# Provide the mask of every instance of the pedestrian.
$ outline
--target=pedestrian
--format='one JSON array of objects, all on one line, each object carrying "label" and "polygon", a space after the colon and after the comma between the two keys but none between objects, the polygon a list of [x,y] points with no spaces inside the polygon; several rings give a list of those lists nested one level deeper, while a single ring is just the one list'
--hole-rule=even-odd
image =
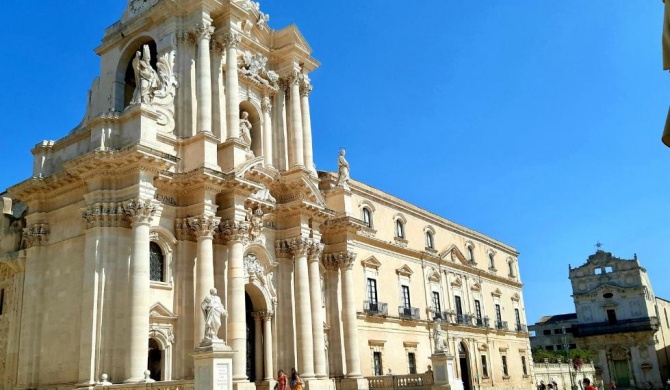
[{"label": "pedestrian", "polygon": [[582,382],[585,385],[584,390],[598,390],[593,386],[592,386],[589,379],[588,378],[584,378]]},{"label": "pedestrian", "polygon": [[287,384],[288,380],[287,376],[281,368],[278,372],[277,377],[277,383],[276,390],[287,390]]},{"label": "pedestrian", "polygon": [[543,381],[540,381],[539,390],[546,390],[547,388]]},{"label": "pedestrian", "polygon": [[670,378],[668,378],[666,382],[666,390],[670,390]]},{"label": "pedestrian", "polygon": [[613,379],[610,383],[610,389],[615,390],[617,389],[617,386],[615,381]]},{"label": "pedestrian", "polygon": [[289,382],[290,390],[303,390],[303,388],[304,382],[303,382],[295,368],[291,368],[291,376]]}]

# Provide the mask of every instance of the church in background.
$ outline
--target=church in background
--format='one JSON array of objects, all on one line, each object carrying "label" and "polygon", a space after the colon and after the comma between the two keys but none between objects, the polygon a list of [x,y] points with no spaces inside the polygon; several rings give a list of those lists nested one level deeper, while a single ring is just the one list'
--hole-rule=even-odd
[{"label": "church in background", "polygon": [[657,387],[670,378],[669,356],[670,352],[670,301],[655,296],[646,269],[642,267],[636,256],[632,259],[621,259],[599,248],[582,266],[568,270],[576,313],[545,316],[529,328],[533,332],[530,345],[552,351],[578,348],[590,350],[596,354],[595,368],[598,375],[607,383],[615,381],[619,387],[644,387],[649,383]]},{"label": "church in background", "polygon": [[34,170],[0,196],[0,381],[5,389],[93,388],[102,378],[112,383],[145,386],[148,381],[172,382],[176,389],[193,386],[194,364],[192,354],[202,341],[204,325],[201,303],[215,287],[228,313],[217,333],[234,350],[232,378],[235,389],[273,389],[276,370],[297,367],[309,390],[415,387],[432,383],[431,358],[437,347],[454,359],[452,389],[532,389],[532,363],[516,249],[350,178],[345,150],[340,151],[336,173],[314,169],[309,73],[319,66],[301,32],[294,25],[275,31],[258,3],[247,0],[130,0],[120,21],[107,28],[96,52],[101,58],[100,76],[93,81],[84,120],[60,140],[39,142],[32,150]]}]

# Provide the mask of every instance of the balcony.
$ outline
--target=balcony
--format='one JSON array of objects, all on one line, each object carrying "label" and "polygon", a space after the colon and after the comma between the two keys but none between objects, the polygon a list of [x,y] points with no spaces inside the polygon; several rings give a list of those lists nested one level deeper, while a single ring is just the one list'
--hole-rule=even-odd
[{"label": "balcony", "polygon": [[472,326],[472,316],[468,314],[457,314],[456,317],[456,323],[460,325],[471,326]]},{"label": "balcony", "polygon": [[489,326],[489,318],[487,317],[475,317],[475,322],[474,322],[476,327],[484,327],[488,328]]},{"label": "balcony", "polygon": [[366,315],[375,316],[384,316],[384,317],[388,315],[388,303],[378,302],[364,301],[364,311]]},{"label": "balcony", "polygon": [[497,330],[508,330],[508,322],[506,321],[496,321],[495,324]]},{"label": "balcony", "polygon": [[516,332],[527,333],[528,333],[528,330],[527,325],[518,323],[516,325],[515,323],[515,328]]},{"label": "balcony", "polygon": [[412,320],[418,320],[419,318],[419,312],[420,314],[419,308],[407,307],[403,306],[399,306],[399,316],[401,319]]},{"label": "balcony", "polygon": [[659,321],[657,317],[646,317],[642,318],[619,320],[613,323],[605,322],[582,324],[577,324],[573,325],[574,333],[574,337],[583,337],[608,334],[637,332],[656,331],[659,329]]}]

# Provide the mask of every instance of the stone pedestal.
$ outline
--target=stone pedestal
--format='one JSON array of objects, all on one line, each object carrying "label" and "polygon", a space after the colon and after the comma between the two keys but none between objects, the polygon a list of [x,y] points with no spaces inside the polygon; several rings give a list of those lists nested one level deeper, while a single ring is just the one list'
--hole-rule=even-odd
[{"label": "stone pedestal", "polygon": [[[305,387],[306,390],[335,390],[335,384],[332,380],[328,379],[312,379],[310,380],[306,380]],[[367,380],[365,380],[366,386],[367,389]],[[358,389],[362,389],[360,386]]]},{"label": "stone pedestal", "polygon": [[240,138],[234,138],[228,140],[225,142],[218,145],[217,158],[218,164],[224,172],[229,171],[248,160],[249,154],[249,147]]},{"label": "stone pedestal", "polygon": [[346,378],[341,380],[340,385],[340,390],[364,390],[369,389],[369,384],[367,379],[363,378]]},{"label": "stone pedestal", "polygon": [[256,390],[274,390],[274,387],[277,383],[277,381],[273,379],[271,380],[266,380],[262,381],[259,385],[256,386]]},{"label": "stone pedestal", "polygon": [[461,381],[457,381],[455,377],[455,360],[454,356],[443,353],[437,353],[430,356],[433,369],[433,376],[434,382],[432,388],[435,390],[463,390],[463,385]]},{"label": "stone pedestal", "polygon": [[194,371],[195,375],[194,390],[233,390],[233,377],[232,360],[233,352],[231,348],[221,341],[214,341],[211,345],[199,347],[192,355],[194,359]]}]

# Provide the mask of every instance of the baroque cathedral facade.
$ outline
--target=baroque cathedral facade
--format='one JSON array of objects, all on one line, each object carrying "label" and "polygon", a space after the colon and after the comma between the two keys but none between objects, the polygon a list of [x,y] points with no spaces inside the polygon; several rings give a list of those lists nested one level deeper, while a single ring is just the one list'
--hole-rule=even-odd
[{"label": "baroque cathedral facade", "polygon": [[33,175],[3,192],[0,222],[0,381],[6,389],[47,389],[97,386],[103,373],[112,384],[144,382],[146,370],[155,381],[193,381],[193,350],[202,342],[204,322],[200,304],[215,286],[228,312],[218,335],[234,350],[232,379],[236,388],[271,388],[276,370],[297,367],[310,389],[368,388],[370,377],[385,375],[420,375],[428,371],[437,328],[446,351],[455,358],[453,388],[531,389],[532,365],[516,249],[349,178],[343,152],[339,174],[314,170],[309,75],[319,64],[296,26],[273,30],[258,3],[247,0],[130,0],[121,20],[105,30],[102,44],[95,50],[101,59],[101,74],[93,83],[84,120],[64,138],[35,145]]}]

